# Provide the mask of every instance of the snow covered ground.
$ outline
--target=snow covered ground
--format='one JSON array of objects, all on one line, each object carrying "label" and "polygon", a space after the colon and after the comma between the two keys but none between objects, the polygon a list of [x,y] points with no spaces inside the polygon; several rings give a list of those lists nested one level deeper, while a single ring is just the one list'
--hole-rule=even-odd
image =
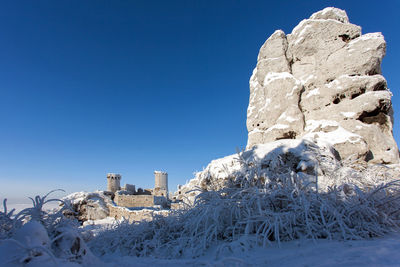
[{"label": "snow covered ground", "polygon": [[[85,258],[82,265],[76,262],[68,262],[58,259],[53,259],[46,254],[46,250],[41,251],[45,254],[28,255],[23,257],[24,253],[36,250],[28,249],[21,250],[20,246],[30,245],[39,248],[42,244],[17,243],[5,240],[0,243],[0,266],[57,266],[89,266],[103,266],[107,267],[134,266],[208,266],[326,266],[400,266],[400,232],[388,234],[385,237],[355,241],[303,240],[296,240],[288,242],[281,242],[280,248],[276,242],[272,242],[265,247],[254,246],[253,235],[245,235],[230,243],[219,242],[207,250],[199,258],[188,258],[160,259],[149,257],[143,257],[123,256],[117,252],[113,254],[106,254],[97,258],[89,252]],[[90,232],[95,235],[107,229],[117,221],[109,217],[101,220],[92,220],[86,221],[81,229],[83,234]],[[37,238],[39,231],[33,231],[29,228],[21,232],[29,236],[33,235],[36,239],[24,238],[24,234],[17,234],[13,237],[19,242],[45,240],[47,245],[50,241],[46,233],[42,234],[42,238]],[[19,263],[10,260],[16,257],[20,259]],[[24,259],[32,260],[26,263]],[[72,240],[67,238],[64,242]]]},{"label": "snow covered ground", "polygon": [[164,266],[268,266],[364,266],[400,266],[400,234],[393,234],[382,238],[368,240],[339,242],[337,241],[319,240],[315,242],[310,240],[304,241],[295,241],[282,243],[280,248],[276,245],[267,248],[257,247],[251,249],[247,251],[243,251],[238,247],[230,252],[226,251],[216,259],[216,249],[209,249],[205,255],[197,259],[183,259],[163,260],[151,258],[120,257],[109,255],[102,259],[107,265],[114,266],[149,266],[153,265]]},{"label": "snow covered ground", "polygon": [[[370,266],[400,266],[400,233],[393,233],[384,237],[364,240],[351,241],[307,240],[298,240],[287,242],[282,242],[280,248],[276,242],[266,247],[257,246],[247,249],[243,245],[245,238],[240,239],[221,249],[221,245],[212,247],[206,251],[204,255],[198,258],[194,259],[183,258],[179,259],[159,259],[148,257],[135,257],[115,255],[106,255],[100,258],[107,266],[136,266],[141,267],[154,265],[170,267],[185,266],[278,266],[361,266],[365,267]],[[101,220],[86,222],[83,229],[96,232],[116,222],[111,217]]]}]

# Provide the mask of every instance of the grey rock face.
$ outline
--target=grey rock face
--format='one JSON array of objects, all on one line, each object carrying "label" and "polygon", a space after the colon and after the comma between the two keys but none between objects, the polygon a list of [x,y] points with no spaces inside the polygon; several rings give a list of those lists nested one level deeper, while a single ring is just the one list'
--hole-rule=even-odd
[{"label": "grey rock face", "polygon": [[67,202],[72,208],[74,213],[66,213],[65,215],[73,217],[77,219],[82,222],[89,220],[96,220],[103,219],[109,216],[109,209],[107,205],[112,203],[111,196],[106,194],[105,195],[106,191],[97,191],[93,192],[77,192],[69,195],[63,198],[63,201]]},{"label": "grey rock face", "polygon": [[391,93],[388,89],[385,78],[381,74],[381,61],[385,54],[386,44],[381,32],[362,35],[360,27],[350,23],[345,11],[335,8],[326,8],[313,14],[309,19],[304,20],[287,35],[281,30],[275,31],[262,46],[259,53],[256,67],[250,79],[250,97],[247,115],[248,141],[247,148],[281,139],[294,139],[303,138],[330,143],[339,153],[342,158],[353,157],[376,163],[395,163],[399,161],[398,149],[392,133],[393,113],[391,102]]}]

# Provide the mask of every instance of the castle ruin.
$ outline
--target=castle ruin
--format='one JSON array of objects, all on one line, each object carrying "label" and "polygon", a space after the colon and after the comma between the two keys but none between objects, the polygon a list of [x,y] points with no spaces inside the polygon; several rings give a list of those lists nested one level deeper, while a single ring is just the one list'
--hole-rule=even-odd
[{"label": "castle ruin", "polygon": [[156,171],[154,172],[155,178],[155,182],[154,195],[159,196],[164,196],[168,197],[168,172]]},{"label": "castle ruin", "polygon": [[107,176],[107,191],[114,193],[119,190],[120,190],[120,185],[121,175],[119,174],[112,173],[108,173]]},{"label": "castle ruin", "polygon": [[107,175],[107,191],[114,193],[114,201],[117,206],[122,207],[131,208],[148,207],[152,207],[156,205],[163,206],[161,207],[166,208],[168,204],[168,172],[156,171],[154,172],[155,178],[155,187],[152,189],[144,189],[140,188],[136,189],[135,185],[127,184],[121,188],[120,186],[121,174],[109,173]]}]

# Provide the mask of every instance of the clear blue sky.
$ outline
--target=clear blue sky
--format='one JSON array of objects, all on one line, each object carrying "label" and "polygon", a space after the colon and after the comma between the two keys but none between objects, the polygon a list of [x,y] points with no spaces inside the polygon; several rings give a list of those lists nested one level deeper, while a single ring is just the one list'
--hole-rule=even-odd
[{"label": "clear blue sky", "polygon": [[259,48],[274,30],[281,28],[288,34],[302,19],[327,6],[335,6],[346,10],[351,22],[362,26],[363,33],[381,31],[387,42],[387,54],[383,64],[383,72],[394,95],[395,123],[395,138],[399,139],[400,86],[398,67],[400,57],[399,22],[400,1],[2,1],[0,13],[0,198],[40,194],[55,188],[64,188],[69,192],[106,188],[106,172],[117,172],[123,175],[122,182],[150,188],[154,185],[153,170],[164,170],[169,173],[170,189],[174,190],[177,184],[183,184],[213,159],[235,153],[236,148],[244,148],[247,140],[246,115],[249,94],[248,81],[255,64]]}]

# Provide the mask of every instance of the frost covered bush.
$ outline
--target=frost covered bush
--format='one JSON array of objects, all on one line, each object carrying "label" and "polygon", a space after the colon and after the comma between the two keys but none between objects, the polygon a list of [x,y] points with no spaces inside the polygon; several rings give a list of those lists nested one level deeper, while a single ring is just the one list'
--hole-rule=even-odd
[{"label": "frost covered bush", "polygon": [[41,197],[30,198],[33,204],[33,208],[26,208],[14,216],[13,211],[7,212],[6,199],[4,202],[4,212],[0,212],[0,224],[1,228],[0,245],[0,262],[5,266],[25,266],[27,263],[30,266],[75,266],[78,264],[89,266],[101,264],[93,254],[92,254],[79,234],[78,229],[78,223],[65,218],[63,215],[63,211],[68,208],[68,204],[64,203],[63,207],[56,211],[50,212],[44,210],[43,205],[49,202],[55,201],[64,202],[58,199],[46,199],[53,191]]},{"label": "frost covered bush", "polygon": [[6,238],[10,236],[13,226],[13,214],[15,210],[15,209],[10,210],[12,211],[8,211],[7,206],[7,199],[4,199],[3,202],[4,211],[2,213],[0,210],[0,240]]},{"label": "frost covered bush", "polygon": [[[240,187],[203,192],[197,196],[192,208],[187,210],[173,212],[169,217],[156,217],[153,221],[133,224],[122,223],[94,238],[89,244],[95,254],[102,255],[109,253],[117,253],[123,255],[166,257],[167,258],[183,256],[195,257],[200,256],[205,249],[217,244],[223,249],[239,240],[246,246],[258,244],[266,246],[271,242],[280,242],[303,238],[316,239],[353,240],[381,236],[397,228],[399,224],[400,212],[398,208],[400,205],[399,182],[395,181],[374,185],[363,186],[349,183],[329,187],[326,192],[317,192],[315,188],[298,181],[299,177],[293,173],[282,173],[271,178],[263,177],[263,183],[257,182],[257,173],[253,172],[254,177],[247,177]],[[356,176],[348,180],[358,180]]]},{"label": "frost covered bush", "polygon": [[[8,212],[7,207],[7,199],[4,199],[3,204],[4,208],[4,212],[0,212],[0,239],[12,236],[16,230],[22,227],[25,222],[32,221],[38,221],[50,232],[54,231],[54,227],[60,223],[70,222],[71,221],[62,220],[65,218],[61,215],[65,210],[70,209],[68,204],[59,199],[47,199],[50,194],[56,191],[64,191],[60,189],[56,189],[58,190],[53,190],[43,196],[37,196],[34,198],[28,197],[32,202],[32,207],[23,209],[18,213],[14,215],[15,209]],[[44,205],[50,202],[60,202],[64,204],[63,207],[54,212],[49,212],[43,209]]]}]

